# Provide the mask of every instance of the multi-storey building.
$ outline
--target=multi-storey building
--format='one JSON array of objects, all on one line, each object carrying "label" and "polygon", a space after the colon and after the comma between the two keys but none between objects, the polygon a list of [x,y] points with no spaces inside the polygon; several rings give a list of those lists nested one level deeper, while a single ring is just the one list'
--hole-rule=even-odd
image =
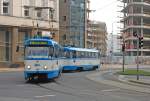
[{"label": "multi-storey building", "polygon": [[114,33],[114,36],[111,32],[109,35],[108,33],[107,39],[108,37],[107,42],[107,55],[109,56],[114,55],[122,53],[121,52],[122,45],[120,44],[122,44],[122,40],[120,39],[120,35],[115,35]]},{"label": "multi-storey building", "polygon": [[[33,36],[34,34],[38,32],[38,34],[47,33],[50,31],[55,31],[56,35],[55,36],[57,37],[58,30],[59,26],[57,22],[59,21],[58,16],[59,15],[58,8],[58,4],[59,0],[0,0],[0,63],[13,64],[11,63],[23,62],[24,53],[23,48],[23,44],[26,39]],[[20,51],[18,52],[16,52],[16,47],[18,46],[20,47]]]},{"label": "multi-storey building", "polygon": [[86,8],[87,0],[60,0],[59,6],[60,8],[59,7],[60,15],[59,13],[60,17],[60,20],[59,18],[60,24],[60,44],[65,45],[72,45],[78,47],[85,47],[85,39],[86,25],[85,25],[87,20],[86,19],[86,12],[87,12]]},{"label": "multi-storey building", "polygon": [[123,37],[125,41],[126,47],[126,52],[128,56],[136,56],[137,52],[137,38],[132,34],[136,34],[140,37],[143,37],[143,47],[138,51],[140,51],[139,54],[143,56],[150,56],[150,1],[148,0],[122,0],[124,7],[122,11],[124,13],[124,17],[121,21],[124,25],[123,33]]},{"label": "multi-storey building", "polygon": [[95,48],[99,50],[100,50],[101,54],[102,55],[106,55],[107,47],[107,42],[106,44],[107,38],[107,31],[106,24],[102,22],[94,21],[90,21],[89,23],[89,27],[88,28],[89,32],[87,36],[87,48]]}]

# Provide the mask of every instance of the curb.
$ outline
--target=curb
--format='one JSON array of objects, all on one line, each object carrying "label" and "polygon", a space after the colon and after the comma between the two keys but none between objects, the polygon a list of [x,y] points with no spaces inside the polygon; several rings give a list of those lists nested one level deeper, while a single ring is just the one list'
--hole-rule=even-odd
[{"label": "curb", "polygon": [[[125,89],[129,90],[133,90],[139,92],[145,93],[149,93],[150,95],[150,89],[146,88],[133,85],[127,84],[121,83],[123,82],[118,82],[111,80],[106,80],[105,78],[101,78],[104,76],[102,76],[103,74],[109,72],[107,71],[108,72],[104,71],[106,72],[102,71],[101,73],[97,73],[86,75],[86,76],[88,79],[98,83],[100,83],[113,86]],[[126,82],[126,80],[123,81]]]},{"label": "curb", "polygon": [[150,83],[138,81],[136,80],[127,80],[130,82],[141,84],[150,86]]},{"label": "curb", "polygon": [[12,68],[14,69],[10,68],[0,68],[0,73],[11,72],[20,72],[24,70],[24,68],[16,68],[18,69]]},{"label": "curb", "polygon": [[127,83],[131,85],[142,86],[150,86],[150,83],[146,81],[141,81],[130,79],[129,79],[125,77],[127,75],[118,75],[118,79],[119,81]]}]

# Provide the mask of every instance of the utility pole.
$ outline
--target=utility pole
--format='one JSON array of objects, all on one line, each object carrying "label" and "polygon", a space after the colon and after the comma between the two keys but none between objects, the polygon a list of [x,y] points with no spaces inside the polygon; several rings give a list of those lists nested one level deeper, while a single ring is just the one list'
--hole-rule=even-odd
[{"label": "utility pole", "polygon": [[139,80],[139,48],[143,47],[143,37],[141,37],[141,36],[136,33],[138,32],[133,32],[133,36],[136,37],[137,41],[137,80]]},{"label": "utility pole", "polygon": [[123,57],[122,66],[122,70],[124,73],[125,69],[125,66],[124,68],[125,62],[125,41],[123,36],[122,38],[123,42],[122,47]]},{"label": "utility pole", "polygon": [[139,37],[137,35],[137,80],[139,80]]},{"label": "utility pole", "polygon": [[114,43],[113,39],[114,41],[113,36],[113,28],[114,24],[113,26],[114,23],[112,23],[112,27],[111,40],[111,45],[112,43],[111,48],[111,64],[113,64],[113,53],[114,45],[113,47]]}]

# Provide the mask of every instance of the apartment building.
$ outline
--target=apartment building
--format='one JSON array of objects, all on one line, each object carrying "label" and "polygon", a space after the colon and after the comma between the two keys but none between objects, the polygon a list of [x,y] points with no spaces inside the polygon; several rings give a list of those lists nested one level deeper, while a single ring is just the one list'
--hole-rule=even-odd
[{"label": "apartment building", "polygon": [[133,34],[137,34],[138,36],[143,37],[143,46],[139,51],[141,56],[150,56],[150,0],[122,0],[122,2],[124,6],[122,11],[124,15],[123,19],[121,21],[124,25],[124,27],[122,31],[123,32],[122,36],[124,37],[126,46],[126,54],[129,56],[136,56],[137,52],[137,41]]},{"label": "apartment building", "polygon": [[60,24],[60,44],[68,46],[69,45],[79,47],[85,47],[85,37],[86,29],[86,25],[85,25],[87,20],[86,19],[86,12],[87,12],[86,8],[87,0],[60,0],[59,7],[60,15],[59,13],[60,17],[60,20],[59,18]]},{"label": "apartment building", "polygon": [[[8,64],[12,64],[20,62],[23,62],[24,55],[23,46],[24,41],[29,38],[33,36],[38,32],[38,34],[43,34],[51,32],[55,33],[56,40],[59,40],[58,33],[59,24],[58,26],[59,18],[58,20],[59,15],[58,7],[59,0],[0,0],[0,64],[4,63]],[[16,52],[16,47],[18,46],[20,47],[20,51],[18,52]]]},{"label": "apartment building", "polygon": [[107,41],[106,43],[107,39],[107,31],[106,24],[104,22],[94,21],[90,21],[88,27],[89,25],[88,29],[87,42],[86,41],[87,47],[88,48],[95,48],[99,50],[100,50],[102,56],[105,56],[106,55],[107,47]]},{"label": "apartment building", "polygon": [[114,35],[111,33],[110,32],[107,36],[107,56],[116,55],[120,54],[118,55],[120,55],[122,51],[122,39],[120,39],[120,35],[118,35],[114,34]]}]

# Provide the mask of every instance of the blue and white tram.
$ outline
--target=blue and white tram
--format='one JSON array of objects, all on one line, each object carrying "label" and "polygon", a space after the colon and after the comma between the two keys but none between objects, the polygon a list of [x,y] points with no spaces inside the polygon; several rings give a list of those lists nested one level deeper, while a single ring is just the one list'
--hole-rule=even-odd
[{"label": "blue and white tram", "polygon": [[64,60],[65,64],[65,66],[63,66],[63,70],[65,71],[69,71],[80,70],[80,71],[85,70],[94,70],[99,68],[100,66],[100,52],[98,50],[94,49],[79,48],[71,47],[64,47],[64,52],[66,59]]},{"label": "blue and white tram", "polygon": [[34,39],[30,39],[25,42],[25,66],[24,75],[26,80],[33,80],[38,78],[39,79],[52,79],[59,76],[61,74],[62,70],[62,61],[58,58],[62,55],[59,53],[63,53],[60,51],[63,51],[61,47],[58,43],[48,38],[32,38]]}]

